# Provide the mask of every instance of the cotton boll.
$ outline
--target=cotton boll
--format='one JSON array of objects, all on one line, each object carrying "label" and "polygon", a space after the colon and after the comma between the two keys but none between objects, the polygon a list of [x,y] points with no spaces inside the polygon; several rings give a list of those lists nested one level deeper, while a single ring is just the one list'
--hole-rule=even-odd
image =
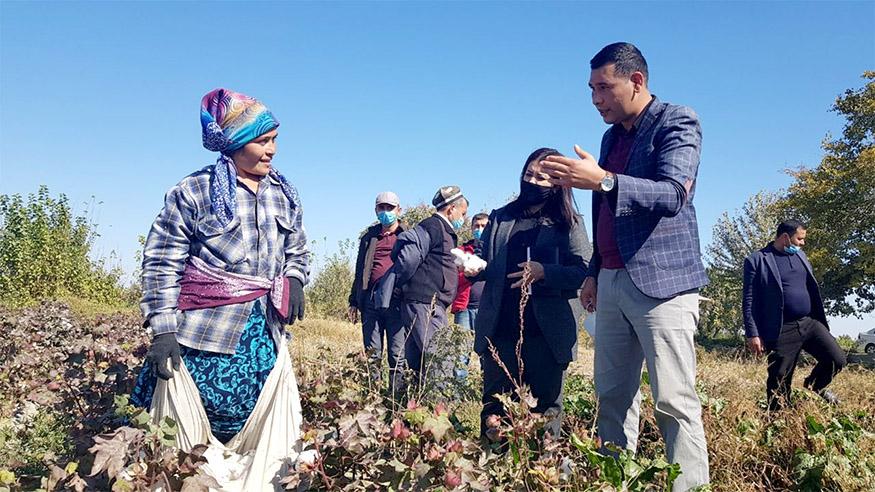
[{"label": "cotton boll", "polygon": [[469,254],[458,248],[454,248],[450,251],[454,258],[454,264],[458,267],[463,267],[466,261],[468,255]]}]

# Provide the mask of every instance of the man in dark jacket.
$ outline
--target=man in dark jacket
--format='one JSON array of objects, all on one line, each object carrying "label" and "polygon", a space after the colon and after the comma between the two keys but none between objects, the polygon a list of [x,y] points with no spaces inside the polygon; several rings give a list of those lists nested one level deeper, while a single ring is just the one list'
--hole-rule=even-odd
[{"label": "man in dark jacket", "polygon": [[[459,271],[458,278],[457,294],[450,308],[450,312],[454,314],[454,323],[465,329],[470,330],[474,329],[481,298],[485,283],[483,280],[472,282],[465,276],[463,271]],[[482,241],[481,236],[488,223],[488,214],[482,212],[473,216],[471,221],[472,239],[459,247],[462,251],[479,256],[481,255]],[[460,354],[458,367],[454,370],[458,380],[465,379],[468,375],[468,367],[470,360],[468,353]]]},{"label": "man in dark jacket", "polygon": [[[447,311],[456,294],[458,270],[451,251],[457,245],[457,232],[464,224],[468,203],[458,186],[446,186],[439,189],[432,200],[437,212],[400,236],[392,255],[395,262],[393,269],[394,280],[392,292],[400,291],[403,300],[402,321],[408,332],[404,355],[407,367],[414,371],[416,385],[423,383],[422,378],[448,377],[454,365],[453,360],[437,360],[424,364],[424,355],[435,355],[438,349],[433,342],[435,334],[448,326]],[[428,374],[421,374],[424,365],[428,368]]]},{"label": "man in dark jacket", "polygon": [[[461,270],[458,275],[458,283],[457,294],[451,306],[451,311],[454,315],[454,322],[465,329],[473,330],[475,323],[480,300],[484,285],[484,281],[471,283]],[[473,238],[458,248],[467,253],[480,256],[482,244],[481,236],[488,223],[488,213],[478,213],[471,219],[471,227]]]},{"label": "man in dark jacket", "polygon": [[396,301],[391,303],[388,309],[378,309],[374,304],[374,287],[392,266],[391,252],[396,243],[398,235],[407,229],[400,222],[401,207],[397,195],[392,192],[383,192],[376,196],[375,212],[379,222],[367,228],[360,240],[356,263],[355,275],[349,298],[349,309],[348,316],[351,322],[356,323],[361,315],[363,340],[365,349],[372,361],[371,370],[375,379],[380,379],[384,339],[387,345],[388,360],[390,375],[393,374],[399,361],[403,358],[405,336],[402,324],[400,303]]},{"label": "man in dark jacket", "polygon": [[744,262],[743,293],[743,312],[748,348],[757,355],[768,352],[767,395],[770,409],[775,410],[789,402],[793,374],[801,351],[805,350],[818,362],[804,382],[804,386],[814,391],[830,403],[839,403],[837,398],[827,387],[835,375],[846,365],[846,356],[829,331],[822,300],[810,263],[802,250],[807,233],[803,223],[789,219],[779,224],[774,241],[764,248],[751,254]]}]

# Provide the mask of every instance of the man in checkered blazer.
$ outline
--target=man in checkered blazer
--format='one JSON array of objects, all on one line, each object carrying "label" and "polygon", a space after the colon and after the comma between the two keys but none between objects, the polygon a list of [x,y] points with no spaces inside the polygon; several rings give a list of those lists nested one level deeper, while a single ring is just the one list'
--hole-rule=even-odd
[{"label": "man in checkered blazer", "polygon": [[598,433],[602,440],[635,451],[638,439],[641,371],[646,361],[654,401],[656,420],[665,441],[668,461],[681,464],[682,474],[673,485],[676,492],[709,483],[708,454],[701,416],[701,406],[695,388],[696,362],[693,338],[699,318],[698,290],[708,282],[701,259],[696,214],[693,204],[701,145],[701,131],[696,113],[690,108],[661,102],[649,92],[647,63],[638,49],[629,43],[616,43],[605,47],[590,61],[592,101],[605,122],[612,125],[603,136],[599,161],[575,145],[579,159],[549,156],[543,166],[557,184],[592,190],[594,252],[580,298],[586,309],[599,313],[596,320],[594,373],[598,400]]}]

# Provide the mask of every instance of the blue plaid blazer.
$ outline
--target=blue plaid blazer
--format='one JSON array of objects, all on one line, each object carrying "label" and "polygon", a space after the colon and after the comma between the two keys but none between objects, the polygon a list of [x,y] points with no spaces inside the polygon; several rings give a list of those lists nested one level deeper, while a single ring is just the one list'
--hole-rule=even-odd
[{"label": "blue plaid blazer", "polygon": [[[686,291],[703,287],[708,283],[701,257],[696,215],[693,203],[701,145],[701,130],[696,113],[690,108],[661,102],[655,97],[639,121],[626,169],[617,176],[615,193],[605,195],[594,191],[592,199],[594,252],[587,275],[597,277],[601,264],[598,248],[598,212],[602,200],[608,199],[614,213],[616,241],[627,271],[635,284],[643,293],[653,298],[666,299]],[[599,160],[604,163],[615,139],[616,125],[603,135]]]}]

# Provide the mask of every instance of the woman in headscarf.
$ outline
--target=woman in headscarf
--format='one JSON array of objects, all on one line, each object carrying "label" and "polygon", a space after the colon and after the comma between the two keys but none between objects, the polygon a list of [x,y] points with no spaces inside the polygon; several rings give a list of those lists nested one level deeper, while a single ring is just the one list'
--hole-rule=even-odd
[{"label": "woman in headscarf", "polygon": [[[487,226],[483,233],[482,257],[488,266],[473,279],[486,281],[475,326],[475,351],[480,355],[483,378],[481,436],[491,437],[487,423],[491,415],[504,416],[504,408],[494,395],[514,392],[516,384],[527,384],[538,403],[532,411],[553,417],[546,429],[558,436],[562,405],[562,387],[567,364],[576,357],[577,325],[569,300],[576,302],[577,292],[584,280],[591,249],[584,226],[575,208],[570,189],[551,185],[548,176],[541,172],[541,160],[550,155],[561,155],[555,149],[542,148],[534,151],[526,160],[520,177],[518,197],[507,205],[491,212]],[[521,368],[516,353],[516,346],[522,335]],[[528,297],[521,316],[520,304],[523,297]],[[507,368],[514,380],[510,380],[501,365]],[[493,347],[499,361],[493,356]]]},{"label": "woman in headscarf", "polygon": [[[152,226],[144,247],[142,312],[154,338],[131,398],[134,405],[151,408],[158,378],[168,382],[159,388],[176,388],[191,377],[197,389],[212,435],[222,443],[230,443],[245,425],[277,360],[286,361],[278,351],[285,346],[284,325],[304,317],[304,288],[309,272],[307,242],[302,223],[302,209],[297,191],[273,165],[279,123],[264,104],[248,96],[225,89],[216,89],[203,96],[201,107],[202,139],[206,149],[220,153],[216,162],[186,177],[167,192],[164,206]],[[295,411],[301,413],[293,373],[283,374]],[[292,433],[297,437],[297,420]]]}]

